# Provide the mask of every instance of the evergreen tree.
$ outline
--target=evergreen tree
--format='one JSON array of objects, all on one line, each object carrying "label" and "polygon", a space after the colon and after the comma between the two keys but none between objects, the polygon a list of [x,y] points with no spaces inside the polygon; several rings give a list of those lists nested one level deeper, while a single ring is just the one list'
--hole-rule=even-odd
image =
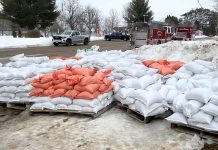
[{"label": "evergreen tree", "polygon": [[149,0],[132,0],[132,2],[130,2],[128,7],[127,7],[125,11],[126,11],[124,17],[123,17],[127,23],[136,22],[144,22],[144,18],[146,22],[151,21],[153,18],[153,13],[150,9],[150,6],[148,6],[149,2]]},{"label": "evergreen tree", "polygon": [[179,24],[179,19],[177,17],[169,15],[167,15],[166,19],[165,17],[165,22],[169,24],[169,25],[176,26]]},{"label": "evergreen tree", "polygon": [[55,0],[1,0],[0,2],[3,7],[1,14],[4,18],[8,19],[13,22],[17,24],[21,27],[26,27],[29,29],[33,29],[36,27],[40,27],[38,28],[44,29],[49,26],[51,26],[56,19],[59,14],[56,10],[55,4]]}]

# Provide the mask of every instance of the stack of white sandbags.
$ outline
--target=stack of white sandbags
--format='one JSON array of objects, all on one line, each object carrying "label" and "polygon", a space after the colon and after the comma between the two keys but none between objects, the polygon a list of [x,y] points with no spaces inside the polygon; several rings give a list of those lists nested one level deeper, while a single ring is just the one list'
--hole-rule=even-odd
[{"label": "stack of white sandbags", "polygon": [[110,92],[102,95],[100,95],[96,98],[92,100],[78,99],[72,99],[74,100],[64,97],[53,98],[43,97],[35,97],[30,101],[36,103],[32,105],[30,109],[31,110],[67,110],[76,111],[96,113],[109,105],[114,101],[112,94],[114,93]]},{"label": "stack of white sandbags", "polygon": [[[179,123],[186,124],[202,128],[211,131],[218,131],[218,124],[217,120],[218,112],[218,74],[215,69],[215,66],[210,62],[198,60],[188,63],[169,79],[166,83],[169,83],[169,80],[176,81],[173,85],[175,85],[180,94],[174,98],[172,108],[175,113],[167,119],[171,122],[175,123]],[[183,80],[183,83],[178,83]]]},{"label": "stack of white sandbags", "polygon": [[49,60],[48,56],[36,57],[27,57],[23,55],[25,54],[19,54],[21,55],[17,55],[10,58],[10,62],[4,65],[4,67],[1,67],[0,72],[0,101],[9,102],[15,101],[16,102],[29,102],[30,98],[29,93],[32,89],[31,82],[34,78],[44,74],[50,73],[54,71],[64,67],[68,65],[72,66],[77,63],[77,60]]}]

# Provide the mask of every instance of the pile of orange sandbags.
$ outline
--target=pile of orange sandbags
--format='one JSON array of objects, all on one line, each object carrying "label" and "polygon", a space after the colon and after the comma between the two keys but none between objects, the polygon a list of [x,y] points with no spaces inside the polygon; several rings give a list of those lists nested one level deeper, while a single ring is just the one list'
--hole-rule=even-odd
[{"label": "pile of orange sandbags", "polygon": [[56,57],[50,57],[50,60],[58,59],[65,60],[71,60],[69,59],[79,60],[83,58],[81,57],[68,57],[58,56]]},{"label": "pile of orange sandbags", "polygon": [[97,70],[92,68],[72,68],[68,66],[66,68],[56,71],[53,73],[44,75],[32,81],[32,86],[34,87],[30,93],[30,96],[47,96],[52,98],[61,97],[66,97],[72,99],[93,99],[97,97],[98,95],[110,92],[113,89],[112,80],[108,78],[105,77],[109,74],[110,74],[111,70],[107,70],[103,72]]},{"label": "pile of orange sandbags", "polygon": [[148,67],[151,68],[158,69],[159,73],[163,75],[166,75],[175,73],[178,69],[184,65],[184,63],[179,61],[174,61],[160,60],[156,61],[152,60],[145,60],[147,61],[143,61],[143,64]]}]

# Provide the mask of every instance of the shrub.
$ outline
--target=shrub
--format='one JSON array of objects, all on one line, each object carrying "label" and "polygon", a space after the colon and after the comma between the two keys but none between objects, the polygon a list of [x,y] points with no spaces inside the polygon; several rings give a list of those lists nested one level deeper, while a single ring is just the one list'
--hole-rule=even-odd
[{"label": "shrub", "polygon": [[35,29],[28,31],[25,35],[26,38],[39,38],[41,35],[40,31],[36,29]]}]

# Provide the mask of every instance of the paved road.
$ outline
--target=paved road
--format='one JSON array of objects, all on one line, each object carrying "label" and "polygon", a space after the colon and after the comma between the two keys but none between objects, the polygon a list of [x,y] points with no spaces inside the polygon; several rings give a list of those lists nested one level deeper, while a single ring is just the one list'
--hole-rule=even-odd
[{"label": "paved road", "polygon": [[129,42],[127,42],[118,40],[116,41],[96,41],[89,43],[90,44],[86,46],[82,45],[70,46],[69,47],[65,46],[53,47],[55,46],[45,47],[36,47],[22,48],[4,49],[0,49],[0,62],[6,62],[8,59],[8,57],[23,53],[26,55],[31,56],[39,56],[43,55],[50,56],[67,56],[65,57],[73,56],[76,54],[76,50],[79,49],[89,48],[94,45],[99,45],[101,50],[127,50],[132,49],[134,48],[130,46]]}]

